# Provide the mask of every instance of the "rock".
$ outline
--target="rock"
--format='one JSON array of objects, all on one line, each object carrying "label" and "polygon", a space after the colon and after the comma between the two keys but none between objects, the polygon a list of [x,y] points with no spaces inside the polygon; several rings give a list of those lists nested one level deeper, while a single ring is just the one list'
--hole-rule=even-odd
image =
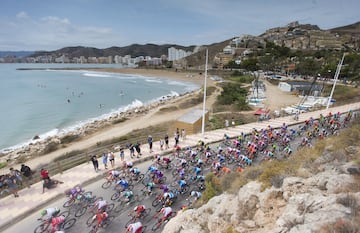
[{"label": "rock", "polygon": [[41,138],[37,135],[36,134],[33,138],[33,140],[36,140]]}]

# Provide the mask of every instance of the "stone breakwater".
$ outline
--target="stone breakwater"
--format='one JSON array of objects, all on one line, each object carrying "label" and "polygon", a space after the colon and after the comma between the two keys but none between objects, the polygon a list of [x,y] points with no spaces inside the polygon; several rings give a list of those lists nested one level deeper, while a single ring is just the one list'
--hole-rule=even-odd
[{"label": "stone breakwater", "polygon": [[50,145],[54,146],[58,146],[66,144],[62,140],[66,138],[72,137],[77,139],[77,140],[93,134],[114,124],[114,122],[124,119],[128,120],[137,117],[148,114],[150,111],[162,106],[164,107],[173,105],[182,100],[200,92],[197,89],[196,91],[185,93],[179,96],[168,96],[158,101],[145,105],[127,110],[128,111],[113,114],[108,118],[94,121],[77,128],[70,132],[57,134],[57,135],[41,139],[36,134],[33,140],[27,145],[18,148],[13,150],[9,150],[1,153],[0,156],[0,162],[7,162],[9,165],[16,164],[20,157],[22,161],[30,159],[35,156],[44,155],[44,153],[49,146]]}]

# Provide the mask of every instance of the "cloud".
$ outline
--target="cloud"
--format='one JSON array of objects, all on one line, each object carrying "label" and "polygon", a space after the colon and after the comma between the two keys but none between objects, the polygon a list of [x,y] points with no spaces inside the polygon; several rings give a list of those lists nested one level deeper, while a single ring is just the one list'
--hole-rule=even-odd
[{"label": "cloud", "polygon": [[[24,48],[27,50],[55,50],[64,47],[78,45],[96,47],[109,47],[118,44],[120,36],[115,33],[110,27],[93,27],[78,25],[73,23],[67,18],[62,18],[54,16],[46,16],[38,19],[32,18],[25,12],[21,12],[16,15],[16,20],[12,22],[6,21],[0,21],[0,25],[3,30],[0,31],[0,50],[23,50]],[[20,48],[16,48],[17,45],[22,47]]]},{"label": "cloud", "polygon": [[17,20],[18,19],[28,19],[29,17],[26,12],[22,11],[20,12],[16,15]]}]

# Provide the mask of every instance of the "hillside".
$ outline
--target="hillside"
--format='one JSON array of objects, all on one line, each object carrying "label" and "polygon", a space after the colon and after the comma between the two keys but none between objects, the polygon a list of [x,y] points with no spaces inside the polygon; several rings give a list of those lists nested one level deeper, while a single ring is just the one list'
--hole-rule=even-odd
[{"label": "hillside", "polygon": [[168,54],[168,48],[173,47],[178,49],[182,49],[188,51],[192,51],[196,46],[189,46],[187,47],[179,45],[169,44],[160,45],[150,44],[141,45],[139,44],[133,44],[128,46],[122,47],[113,47],[102,49],[95,48],[91,47],[84,47],[80,46],[72,47],[66,47],[58,50],[52,51],[38,51],[31,55],[31,57],[35,57],[49,55],[53,55],[60,56],[64,54],[71,58],[83,56],[86,57],[103,57],[119,55],[120,56],[131,55],[131,57],[143,56],[160,57]]},{"label": "hillside", "polygon": [[360,36],[360,22],[359,22],[349,25],[335,28],[331,29],[328,30],[332,32],[332,33],[336,33],[340,35],[344,35],[349,34],[355,36]]},{"label": "hillside", "polygon": [[210,233],[214,232],[237,233],[277,233],[281,232],[302,233],[316,232],[321,233],[331,233],[360,232],[360,145],[359,122],[338,136],[321,141],[311,149],[303,150],[284,161],[273,160],[248,168],[240,174],[232,173],[222,179],[208,178],[207,186],[218,189],[220,184],[223,193],[210,199],[207,203],[198,208],[181,211],[166,225],[163,232],[172,233]]}]

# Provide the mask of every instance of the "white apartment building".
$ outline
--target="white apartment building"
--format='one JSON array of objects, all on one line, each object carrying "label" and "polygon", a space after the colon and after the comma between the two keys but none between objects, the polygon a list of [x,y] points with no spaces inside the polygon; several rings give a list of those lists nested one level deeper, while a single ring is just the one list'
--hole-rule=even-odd
[{"label": "white apartment building", "polygon": [[168,60],[171,61],[175,61],[183,58],[188,56],[192,54],[192,52],[181,50],[183,49],[177,49],[173,47],[169,47],[171,48],[168,48]]}]

